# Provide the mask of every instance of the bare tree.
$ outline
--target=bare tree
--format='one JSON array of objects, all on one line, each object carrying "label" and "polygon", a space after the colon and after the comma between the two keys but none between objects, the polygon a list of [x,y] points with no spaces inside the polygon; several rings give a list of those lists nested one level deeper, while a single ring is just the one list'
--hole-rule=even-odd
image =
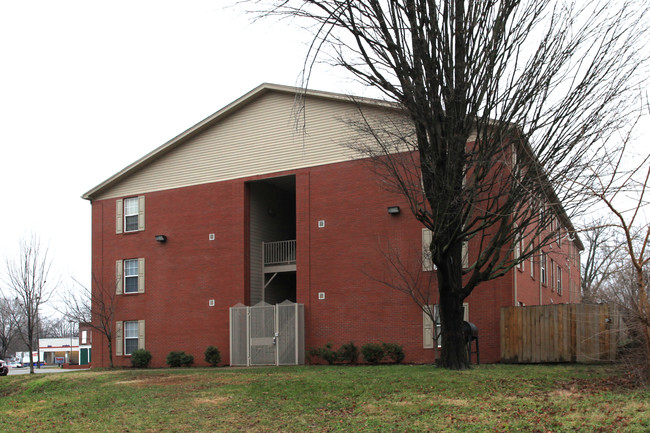
[{"label": "bare tree", "polygon": [[48,338],[56,338],[69,337],[74,331],[74,326],[70,327],[70,322],[64,317],[52,317],[48,318],[42,318],[41,321],[40,336]]},{"label": "bare tree", "polygon": [[20,245],[18,258],[14,260],[7,259],[6,264],[6,273],[4,283],[6,287],[4,296],[15,299],[15,307],[12,311],[12,319],[29,350],[30,356],[30,374],[34,374],[34,367],[33,350],[38,348],[38,335],[40,324],[40,317],[39,310],[49,299],[57,284],[47,281],[50,273],[51,262],[48,256],[48,249],[41,246],[40,241],[36,236],[31,236],[30,240],[22,239]]},{"label": "bare tree", "polygon": [[[556,217],[568,232],[574,231],[569,218],[575,214],[580,191],[573,180],[583,176],[585,162],[594,146],[624,124],[631,112],[644,58],[639,58],[647,33],[645,21],[648,8],[642,1],[591,2],[581,9],[570,3],[541,0],[472,1],[468,0],[252,0],[257,16],[288,17],[314,31],[303,74],[305,87],[319,56],[346,70],[361,83],[376,89],[392,101],[402,120],[390,122],[363,113],[359,128],[366,138],[353,146],[375,161],[379,171],[408,199],[413,215],[432,232],[431,255],[436,268],[442,331],[441,366],[457,370],[469,367],[462,333],[463,301],[481,282],[499,277],[549,243],[556,233],[550,229]],[[479,254],[463,266],[463,245],[469,242]],[[514,248],[524,239],[524,248]]]},{"label": "bare tree", "polygon": [[97,278],[93,275],[94,288],[89,288],[77,282],[77,286],[65,295],[64,299],[65,309],[64,313],[68,319],[77,323],[86,325],[97,331],[106,338],[108,345],[109,363],[109,367],[113,369],[113,333],[116,298],[116,286],[105,285]]},{"label": "bare tree", "polygon": [[[647,197],[650,186],[650,156],[646,149],[642,155],[636,154],[631,146],[635,124],[623,138],[623,145],[615,152],[601,152],[595,157],[600,161],[605,161],[606,172],[602,170],[602,164],[596,169],[592,169],[597,181],[589,185],[588,189],[590,193],[606,206],[613,216],[613,221],[610,225],[623,237],[619,247],[623,254],[616,277],[616,287],[609,290],[610,297],[625,309],[634,327],[643,347],[643,365],[641,370],[646,379],[650,379],[650,304],[648,298],[648,267],[650,263],[650,217],[647,213],[649,203]],[[650,103],[647,108],[650,117]],[[641,121],[639,116],[637,123]]]},{"label": "bare tree", "polygon": [[582,255],[581,266],[581,285],[583,302],[598,302],[608,298],[608,294],[602,292],[602,288],[618,273],[621,260],[621,254],[623,243],[613,228],[604,218],[585,225],[589,228],[581,232],[586,245],[586,253]]},{"label": "bare tree", "polygon": [[20,338],[18,328],[14,319],[15,315],[15,301],[4,298],[0,298],[0,359],[4,359],[12,346],[12,344],[16,339]]}]

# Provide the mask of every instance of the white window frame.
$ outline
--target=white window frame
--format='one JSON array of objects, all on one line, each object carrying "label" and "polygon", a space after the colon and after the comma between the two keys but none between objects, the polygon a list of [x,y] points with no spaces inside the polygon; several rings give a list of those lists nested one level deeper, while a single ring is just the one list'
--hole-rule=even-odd
[{"label": "white window frame", "polygon": [[560,265],[558,264],[556,272],[557,284],[556,282],[557,287],[557,291],[558,295],[562,295],[562,289],[563,291],[562,284],[562,269]]},{"label": "white window frame", "polygon": [[547,254],[543,252],[541,252],[540,257],[540,279],[542,284],[545,285],[547,284],[547,275],[546,270],[547,266]]},{"label": "white window frame", "polygon": [[[124,231],[129,232],[138,231],[139,202],[138,197],[133,197],[124,199]],[[129,218],[135,218],[134,228],[129,229]]]},{"label": "white window frame", "polygon": [[[124,337],[124,355],[131,355],[134,351],[138,349],[139,345],[139,321],[123,321]],[[132,345],[130,349],[127,341],[133,342],[135,339],[135,349]]]},{"label": "white window frame", "polygon": [[[138,263],[138,259],[126,259],[123,266],[124,272],[124,294],[133,293],[137,293],[139,284],[138,280],[139,276]],[[129,290],[129,283],[135,280],[135,284],[131,284],[131,288]]]}]

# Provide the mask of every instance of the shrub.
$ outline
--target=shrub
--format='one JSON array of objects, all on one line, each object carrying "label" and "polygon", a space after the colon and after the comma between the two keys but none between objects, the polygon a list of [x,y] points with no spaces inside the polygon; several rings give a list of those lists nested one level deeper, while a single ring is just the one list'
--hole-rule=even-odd
[{"label": "shrub", "polygon": [[359,354],[359,349],[355,346],[353,342],[342,345],[339,349],[337,353],[337,357],[339,361],[344,362],[348,362],[354,364],[357,362]]},{"label": "shrub", "polygon": [[361,347],[362,354],[365,361],[371,364],[377,364],[383,359],[384,355],[384,350],[382,344],[372,343],[367,343]]},{"label": "shrub", "polygon": [[405,355],[402,346],[395,343],[383,343],[382,345],[384,353],[384,356],[390,360],[390,362],[397,364],[403,361]]},{"label": "shrub", "polygon": [[194,361],[194,356],[190,354],[188,354],[182,353],[181,360],[181,365],[187,367],[193,365]]},{"label": "shrub", "polygon": [[184,366],[189,366],[194,363],[194,359],[193,355],[189,354],[185,354],[185,352],[181,351],[172,351],[167,355],[166,359],[166,363],[172,368]]},{"label": "shrub", "polygon": [[212,345],[211,345],[206,348],[206,349],[204,353],[204,360],[212,366],[217,366],[221,360],[221,357],[220,352],[218,348]]},{"label": "shrub", "polygon": [[137,368],[147,368],[150,362],[152,357],[151,353],[147,350],[139,349],[134,351],[131,355],[131,363],[132,367]]},{"label": "shrub", "polygon": [[168,366],[173,368],[178,367],[180,367],[181,363],[181,357],[184,352],[177,351],[173,351],[168,354],[166,358],[166,362]]},{"label": "shrub", "polygon": [[337,352],[332,349],[332,343],[328,343],[322,348],[314,348],[309,351],[309,357],[318,357],[322,359],[331,365],[335,363],[338,359]]}]

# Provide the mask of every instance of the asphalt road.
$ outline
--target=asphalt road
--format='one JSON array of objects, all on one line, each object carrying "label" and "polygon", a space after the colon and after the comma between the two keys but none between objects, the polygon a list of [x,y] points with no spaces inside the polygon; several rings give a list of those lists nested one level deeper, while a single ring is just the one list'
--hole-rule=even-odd
[{"label": "asphalt road", "polygon": [[[53,367],[43,367],[39,368],[35,367],[33,371],[37,374],[50,374],[67,372],[74,371],[81,371],[79,370],[74,370],[64,369],[57,367],[51,366]],[[22,368],[10,368],[8,375],[14,375],[29,374],[30,369],[27,366]]]}]

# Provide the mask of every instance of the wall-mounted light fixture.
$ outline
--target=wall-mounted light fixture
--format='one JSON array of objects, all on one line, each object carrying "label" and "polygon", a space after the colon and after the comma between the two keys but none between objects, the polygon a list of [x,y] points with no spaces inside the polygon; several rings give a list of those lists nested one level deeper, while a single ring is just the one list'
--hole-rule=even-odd
[{"label": "wall-mounted light fixture", "polygon": [[387,210],[388,214],[395,215],[396,215],[400,213],[400,207],[398,206],[391,206],[387,208]]},{"label": "wall-mounted light fixture", "polygon": [[156,241],[160,243],[165,243],[167,239],[166,235],[156,235],[155,238]]}]

